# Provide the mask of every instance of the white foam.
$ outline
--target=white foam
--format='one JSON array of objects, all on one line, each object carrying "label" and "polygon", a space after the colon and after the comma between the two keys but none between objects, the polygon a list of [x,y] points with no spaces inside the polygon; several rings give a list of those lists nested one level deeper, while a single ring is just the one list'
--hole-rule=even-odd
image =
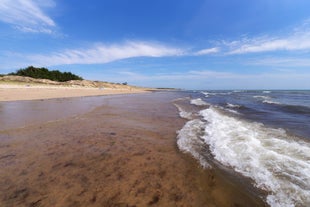
[{"label": "white foam", "polygon": [[260,100],[264,103],[273,104],[282,104],[278,102],[273,100],[270,96],[252,96],[255,98]]},{"label": "white foam", "polygon": [[185,111],[182,107],[177,104],[173,104],[178,108],[179,112],[179,114],[181,118],[188,119],[188,120],[192,119],[192,113],[190,112]]},{"label": "white foam", "polygon": [[291,137],[288,136],[284,130],[268,128],[259,123],[252,123],[241,120],[222,114],[219,109],[211,107],[200,112],[206,121],[205,126],[205,134],[202,138],[210,147],[210,149],[216,160],[227,166],[231,167],[238,172],[253,179],[257,187],[270,192],[267,198],[267,203],[273,207],[304,206],[310,206],[310,144],[302,141],[296,141]]},{"label": "white foam", "polygon": [[271,91],[264,91],[261,93],[271,93]]},{"label": "white foam", "polygon": [[220,92],[212,92],[202,91],[204,92],[200,92],[206,96],[204,97],[209,97],[211,95],[230,95],[234,92],[242,92],[240,91],[234,91]]},{"label": "white foam", "polygon": [[271,100],[263,100],[263,103],[274,104],[280,105],[281,103]]},{"label": "white foam", "polygon": [[196,98],[198,99],[192,99],[190,102],[191,104],[199,106],[204,106],[209,105],[207,103],[200,98]]},{"label": "white foam", "polygon": [[216,94],[225,95],[230,95],[234,92],[221,92],[219,93]]},{"label": "white foam", "polygon": [[230,108],[239,108],[242,106],[235,104],[227,103],[226,106]]},{"label": "white foam", "polygon": [[202,91],[204,92],[200,92],[206,96],[204,97],[209,97],[210,93],[208,92]]},{"label": "white foam", "polygon": [[227,108],[220,106],[215,105],[215,106],[213,107],[218,108],[225,111],[235,114],[239,115],[241,114],[237,111],[229,108]]},{"label": "white foam", "polygon": [[240,115],[240,113],[234,110],[230,109],[224,109],[224,110],[234,114],[236,114]]},{"label": "white foam", "polygon": [[195,158],[199,161],[204,168],[211,168],[211,167],[207,161],[203,158],[199,149],[204,145],[204,143],[201,139],[200,137],[202,134],[204,127],[204,122],[198,119],[193,119],[195,120],[188,121],[181,130],[178,131],[177,142],[177,144],[180,150],[186,153],[189,153]]}]

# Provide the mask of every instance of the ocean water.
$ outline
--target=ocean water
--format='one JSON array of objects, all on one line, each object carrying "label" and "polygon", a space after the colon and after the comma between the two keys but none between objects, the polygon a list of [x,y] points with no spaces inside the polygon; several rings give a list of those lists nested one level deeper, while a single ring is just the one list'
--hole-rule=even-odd
[{"label": "ocean water", "polygon": [[243,177],[251,180],[251,184],[257,188],[268,192],[264,199],[271,207],[310,206],[310,91],[186,91],[183,98],[174,100],[174,104],[180,110],[180,116],[188,120],[183,128],[178,131],[177,143],[180,150],[191,155],[198,160],[204,168],[223,167]]}]

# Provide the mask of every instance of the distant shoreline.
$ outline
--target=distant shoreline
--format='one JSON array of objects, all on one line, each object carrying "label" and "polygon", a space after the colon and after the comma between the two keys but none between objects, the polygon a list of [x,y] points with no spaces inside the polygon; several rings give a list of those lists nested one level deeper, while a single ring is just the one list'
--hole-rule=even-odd
[{"label": "distant shoreline", "polygon": [[138,87],[134,86],[104,82],[94,81],[80,81],[58,82],[42,79],[35,79],[27,77],[13,76],[5,76],[0,78],[0,101],[9,101],[32,100],[48,99],[59,98],[80,97],[87,96],[97,96],[117,94],[122,94],[143,93],[155,90],[155,89]]},{"label": "distant shoreline", "polygon": [[31,86],[32,87],[23,86],[25,87],[14,85],[10,88],[4,85],[0,85],[0,102],[7,101],[35,100],[45,99],[62,98],[78,97],[91,96],[114,95],[112,94],[124,94],[143,93],[150,91],[139,89],[112,89],[80,88],[58,87],[39,87]]}]

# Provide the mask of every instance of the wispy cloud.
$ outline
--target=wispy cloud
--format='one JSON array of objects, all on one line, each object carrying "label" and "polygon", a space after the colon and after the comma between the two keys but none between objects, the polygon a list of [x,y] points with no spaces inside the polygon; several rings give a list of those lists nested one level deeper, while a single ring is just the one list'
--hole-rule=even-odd
[{"label": "wispy cloud", "polygon": [[194,55],[200,56],[201,55],[206,55],[214,53],[216,53],[220,52],[220,48],[216,47],[212,47],[214,48],[209,48],[200,50],[194,53]]},{"label": "wispy cloud", "polygon": [[287,57],[273,57],[269,58],[264,58],[256,59],[252,59],[248,61],[245,61],[245,64],[254,65],[270,66],[277,67],[287,68],[292,67],[294,68],[299,67],[310,67],[310,59],[306,58]]},{"label": "wispy cloud", "polygon": [[51,7],[55,6],[54,0],[39,1],[41,0],[1,0],[0,5],[0,21],[7,23],[11,25],[15,28],[23,32],[40,33],[52,33],[54,28],[55,28],[56,24],[46,13],[42,10],[47,7]]},{"label": "wispy cloud", "polygon": [[182,49],[171,47],[163,44],[147,42],[133,41],[129,41],[124,43],[118,44],[114,44],[108,45],[100,43],[88,48],[70,49],[65,50],[48,54],[24,54],[8,53],[9,55],[13,54],[15,59],[21,59],[11,64],[16,64],[19,62],[23,62],[24,64],[28,64],[42,66],[66,65],[69,64],[101,64],[110,62],[122,59],[138,57],[153,57],[176,56],[183,55],[184,51]]},{"label": "wispy cloud", "polygon": [[310,26],[308,22],[299,27],[294,29],[294,31],[286,35],[278,36],[265,36],[250,38],[244,38],[240,40],[228,42],[224,42],[224,46],[228,47],[228,54],[235,54],[256,53],[260,52],[281,51],[285,51],[310,50]]}]

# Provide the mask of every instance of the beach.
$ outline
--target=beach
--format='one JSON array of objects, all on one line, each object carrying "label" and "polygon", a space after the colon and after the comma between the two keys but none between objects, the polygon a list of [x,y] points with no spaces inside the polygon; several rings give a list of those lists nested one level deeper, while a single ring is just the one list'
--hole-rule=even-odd
[{"label": "beach", "polygon": [[142,93],[147,91],[147,89],[135,87],[125,86],[121,86],[121,85],[116,88],[93,87],[77,86],[71,86],[73,85],[66,86],[58,85],[42,84],[16,83],[0,83],[0,101],[5,101],[28,100],[48,99],[57,98],[75,97],[88,96],[98,96],[103,95],[137,93]]},{"label": "beach", "polygon": [[[189,155],[184,153],[179,150],[176,143],[177,131],[183,127],[186,121],[179,117],[178,109],[173,104],[174,100],[183,97],[179,92],[155,92],[140,94],[57,99],[46,100],[41,96],[40,100],[28,101],[16,101],[0,102],[0,114],[10,114],[6,118],[15,117],[14,124],[4,126],[0,130],[0,192],[0,206],[187,206],[264,206],[265,204],[256,194],[239,180],[232,177],[219,169],[203,169],[199,163]],[[62,113],[58,111],[54,113],[49,112],[50,106],[58,102],[62,102],[58,110],[63,111],[77,102],[81,105],[88,103],[87,107],[82,108],[76,107],[72,112]],[[39,106],[41,111],[38,115],[30,111]],[[17,104],[20,110],[14,110]],[[21,117],[21,113],[29,114]],[[25,121],[18,121],[19,117]]]},{"label": "beach", "polygon": [[121,1],[0,0],[0,194],[0,207],[274,207],[310,207],[310,1],[228,1],[213,1],[209,0],[193,1]]}]

